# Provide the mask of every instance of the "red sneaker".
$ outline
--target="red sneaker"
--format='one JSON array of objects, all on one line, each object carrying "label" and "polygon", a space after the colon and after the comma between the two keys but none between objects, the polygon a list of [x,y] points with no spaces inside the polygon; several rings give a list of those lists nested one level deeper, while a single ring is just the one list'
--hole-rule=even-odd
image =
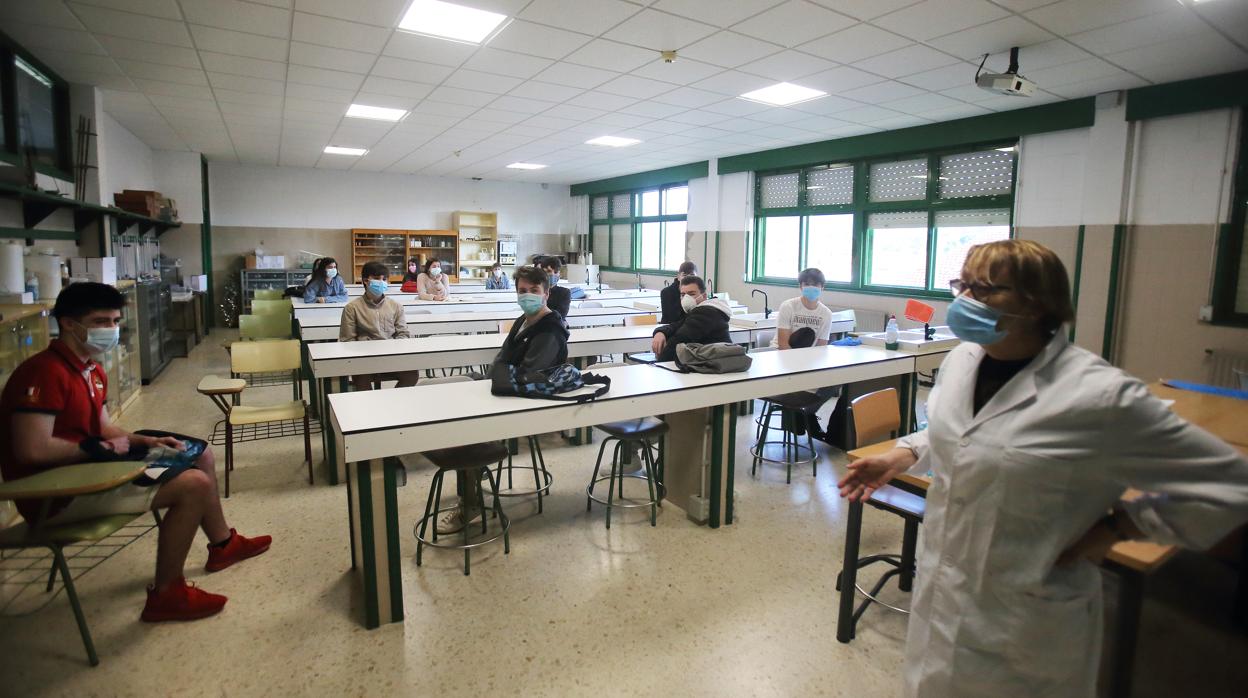
[{"label": "red sneaker", "polygon": [[231,528],[231,537],[224,546],[208,546],[209,554],[205,569],[208,573],[222,570],[238,562],[261,554],[268,550],[271,544],[271,536],[258,536],[251,539],[238,534],[235,529]]},{"label": "red sneaker", "polygon": [[196,620],[214,615],[222,610],[228,600],[226,596],[206,592],[180,578],[161,592],[157,592],[153,587],[149,586],[147,592],[147,600],[140,619],[145,622],[182,621]]}]

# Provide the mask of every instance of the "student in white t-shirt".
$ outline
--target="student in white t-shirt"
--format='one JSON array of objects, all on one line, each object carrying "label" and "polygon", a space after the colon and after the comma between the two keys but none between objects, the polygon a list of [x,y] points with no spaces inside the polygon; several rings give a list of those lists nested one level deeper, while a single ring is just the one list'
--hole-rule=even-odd
[{"label": "student in white t-shirt", "polygon": [[832,318],[832,311],[819,301],[825,282],[825,275],[818,268],[808,268],[799,273],[798,283],[802,295],[784,301],[779,308],[777,316],[777,331],[771,342],[771,346],[781,349],[790,349],[789,339],[792,333],[807,326],[815,332],[815,346],[826,345],[829,341]]}]

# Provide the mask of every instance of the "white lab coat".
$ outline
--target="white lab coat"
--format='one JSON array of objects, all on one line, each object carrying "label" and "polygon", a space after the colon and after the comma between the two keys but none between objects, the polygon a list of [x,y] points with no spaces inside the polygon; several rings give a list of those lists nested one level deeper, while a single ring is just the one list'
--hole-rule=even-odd
[{"label": "white lab coat", "polygon": [[973,394],[983,347],[966,342],[953,350],[943,364],[928,403],[929,428],[901,440],[920,456],[914,471],[932,472],[906,648],[905,695],[919,697],[1094,696],[1101,644],[1101,583],[1098,569],[1087,561],[1059,567],[1055,558],[1100,520],[1128,486],[1154,493],[1129,505],[1130,518],[1155,541],[1205,549],[1248,518],[1248,462],[1227,444],[1178,418],[1141,383],[1089,352],[1070,345],[1059,332],[1043,351],[973,416]]}]

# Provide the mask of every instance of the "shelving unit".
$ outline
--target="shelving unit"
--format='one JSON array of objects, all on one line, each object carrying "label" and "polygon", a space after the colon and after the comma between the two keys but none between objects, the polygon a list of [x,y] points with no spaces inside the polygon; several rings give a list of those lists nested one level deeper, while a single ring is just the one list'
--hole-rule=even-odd
[{"label": "shelving unit", "polygon": [[400,283],[406,272],[407,259],[416,258],[423,268],[425,260],[436,257],[444,262],[444,272],[453,283],[459,279],[450,265],[459,258],[458,234],[454,231],[434,230],[352,229],[353,280],[359,282],[362,277],[362,269],[365,263],[377,261],[385,264],[389,270],[391,283]]},{"label": "shelving unit", "polygon": [[257,290],[270,289],[284,290],[288,287],[303,285],[305,277],[309,274],[309,270],[303,269],[245,269],[240,272],[240,289],[242,297],[243,313],[248,315],[251,311],[251,304]]},{"label": "shelving unit", "polygon": [[[137,225],[141,235],[153,230],[158,237],[169,229],[180,227],[181,223],[176,221],[165,221],[125,211],[119,208],[98,205],[26,187],[0,183],[0,198],[20,201],[22,209],[24,228],[0,227],[0,237],[12,237],[30,239],[52,239],[79,240],[82,231],[90,225],[97,222],[104,216],[112,216],[117,220],[119,229],[124,230]],[[73,210],[74,231],[35,229],[37,225],[58,209],[69,209]]]},{"label": "shelving unit", "polygon": [[488,275],[488,271],[498,259],[498,220],[496,212],[455,211],[453,215],[453,225],[458,236],[459,252],[456,271],[467,278],[481,279]]},{"label": "shelving unit", "polygon": [[107,404],[110,417],[115,419],[121,415],[138,395],[141,382],[141,355],[137,290],[135,282],[131,280],[121,280],[116,286],[125,299],[120,326],[120,343],[104,357],[103,364],[108,377],[108,389]]},{"label": "shelving unit", "polygon": [[47,306],[36,303],[23,305],[0,305],[0,390],[3,388],[12,372],[24,361],[47,347],[50,341],[49,312]]}]

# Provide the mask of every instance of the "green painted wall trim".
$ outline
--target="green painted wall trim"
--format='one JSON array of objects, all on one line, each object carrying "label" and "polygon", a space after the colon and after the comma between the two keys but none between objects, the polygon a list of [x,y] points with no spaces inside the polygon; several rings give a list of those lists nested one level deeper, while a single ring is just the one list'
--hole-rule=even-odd
[{"label": "green painted wall trim", "polygon": [[1132,121],[1238,106],[1248,104],[1248,71],[1235,72],[1131,89],[1127,91],[1126,120]]},{"label": "green painted wall trim", "polygon": [[[1077,311],[1078,307],[1085,234],[1085,224],[1078,227],[1072,287],[1072,305],[1075,311],[1077,319]],[[1069,334],[1069,341],[1074,343],[1077,321],[1071,323]]]},{"label": "green painted wall trim", "polygon": [[1105,322],[1102,347],[1102,358],[1112,363],[1111,355],[1113,347],[1119,290],[1119,278],[1121,263],[1122,248],[1126,226],[1122,224],[1116,224],[1114,227],[1108,290],[1107,297]]},{"label": "green painted wall trim", "polygon": [[658,186],[707,177],[709,172],[709,161],[701,161],[683,165],[572,185],[570,191],[571,196],[600,194],[635,189]]},{"label": "green painted wall trim", "polygon": [[938,123],[794,146],[722,158],[718,160],[718,173],[722,175],[737,172],[770,170],[852,160],[910,152],[925,151],[1005,140],[1024,135],[1092,126],[1095,119],[1094,98],[1084,98]]}]

